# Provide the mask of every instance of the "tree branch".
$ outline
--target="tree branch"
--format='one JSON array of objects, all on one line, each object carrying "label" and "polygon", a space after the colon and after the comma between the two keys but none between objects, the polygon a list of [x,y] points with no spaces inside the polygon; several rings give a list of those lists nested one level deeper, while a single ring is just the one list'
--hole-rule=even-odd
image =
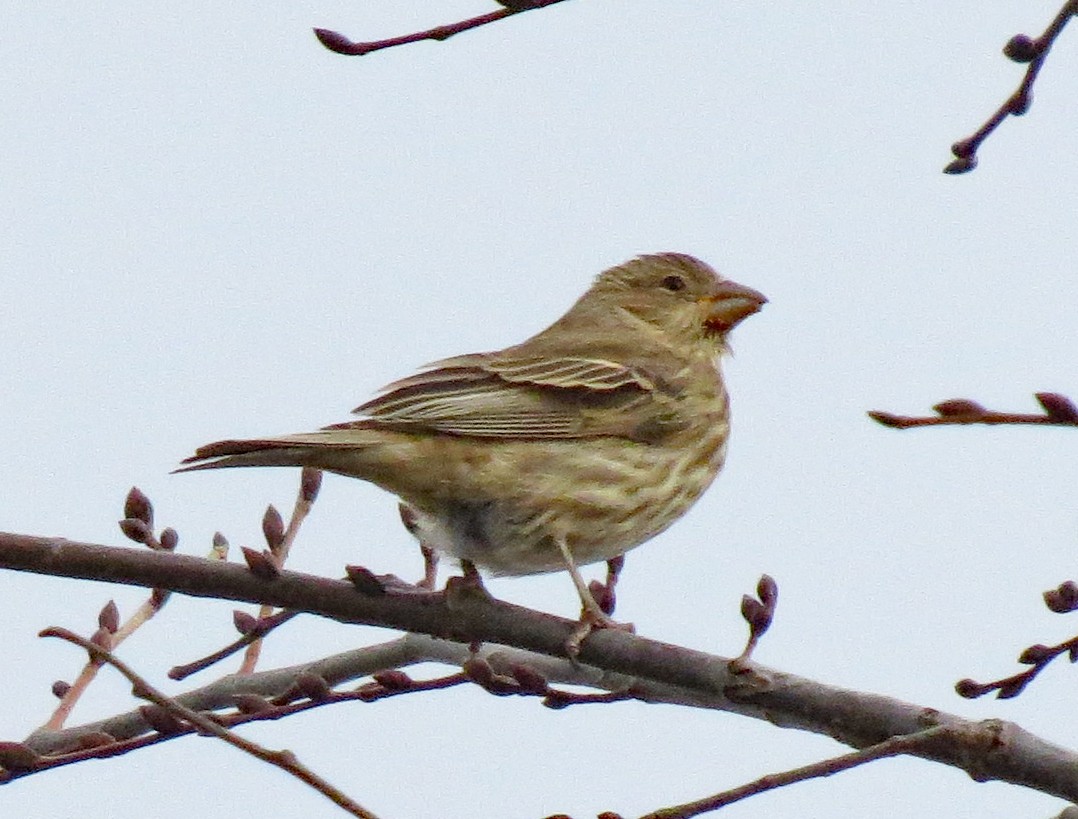
[{"label": "tree branch", "polygon": [[1009,413],[988,410],[978,403],[965,399],[951,399],[934,405],[935,416],[902,416],[887,412],[874,410],[867,413],[872,419],[885,426],[901,429],[924,426],[963,425],[977,424],[992,425],[1029,425],[1078,426],[1078,407],[1067,397],[1054,393],[1041,392],[1034,395],[1044,409],[1044,414]]},{"label": "tree branch", "polygon": [[87,650],[94,662],[111,665],[131,682],[137,695],[152,702],[176,718],[187,722],[204,734],[215,737],[261,760],[280,768],[316,790],[352,815],[361,819],[378,819],[375,815],[361,806],[335,786],[301,763],[290,750],[274,751],[236,734],[205,715],[183,705],[153,687],[125,663],[117,658],[107,649],[65,629],[51,628],[44,631],[41,636],[57,637]]},{"label": "tree branch", "polygon": [[1018,88],[985,122],[974,134],[953,144],[951,150],[955,159],[945,167],[944,172],[950,174],[962,174],[973,170],[977,164],[976,152],[985,139],[1010,115],[1021,116],[1027,112],[1032,102],[1032,87],[1046,59],[1050,49],[1071,17],[1078,13],[1078,0],[1068,0],[1042,35],[1035,40],[1021,33],[1012,37],[1004,47],[1003,54],[1016,63],[1029,63],[1026,72]]},{"label": "tree branch", "polygon": [[550,6],[565,0],[498,0],[503,9],[472,18],[401,36],[374,41],[356,42],[335,31],[318,28],[313,30],[319,41],[328,49],[339,54],[353,56],[361,56],[375,51],[425,40],[443,41],[458,33],[492,23],[522,12]]},{"label": "tree branch", "polygon": [[[794,728],[825,734],[852,747],[862,748],[936,725],[954,727],[956,736],[977,738],[969,741],[932,743],[911,753],[965,770],[978,781],[999,779],[1078,802],[1078,754],[1044,741],[1013,724],[996,721],[978,724],[954,716],[879,695],[837,688],[751,663],[731,664],[731,660],[613,630],[602,630],[585,639],[579,654],[579,662],[639,680],[675,686],[710,702],[711,706]],[[268,604],[313,613],[342,622],[373,625],[426,634],[463,643],[497,643],[567,660],[566,643],[576,623],[495,600],[487,595],[452,584],[446,592],[427,594],[380,592],[365,583],[366,594],[350,583],[283,571],[273,579],[262,579],[242,566],[163,552],[139,551],[55,539],[0,533],[0,567],[37,573],[169,589],[182,594]]]}]

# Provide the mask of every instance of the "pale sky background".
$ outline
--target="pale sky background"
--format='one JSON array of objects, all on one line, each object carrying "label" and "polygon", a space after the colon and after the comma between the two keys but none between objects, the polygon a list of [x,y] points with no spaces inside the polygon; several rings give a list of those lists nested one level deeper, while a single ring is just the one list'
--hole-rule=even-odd
[{"label": "pale sky background", "polygon": [[[514,344],[559,316],[600,270],[642,252],[684,250],[767,294],[772,303],[738,329],[727,370],[735,417],[730,459],[719,481],[684,521],[629,556],[617,612],[644,635],[729,656],[743,645],[738,600],[767,571],[781,584],[780,611],[756,658],[784,670],[977,718],[1002,717],[1063,745],[1076,745],[1078,670],[1060,663],[1016,701],[960,701],[951,688],[958,678],[1008,675],[1021,647],[1070,637],[1078,620],[1047,613],[1039,594],[1076,574],[1075,431],[1032,427],[888,431],[865,418],[868,408],[920,414],[942,398],[970,397],[998,409],[1033,411],[1036,389],[1078,394],[1075,249],[1078,32],[1066,31],[1038,82],[1033,109],[989,138],[973,175],[944,177],[951,142],[973,131],[1018,83],[1022,70],[999,55],[1012,33],[1040,33],[1060,2],[957,0],[946,3],[572,1],[452,38],[349,59],[323,50],[309,30],[322,25],[361,40],[395,35],[493,10],[485,0],[307,2],[291,3],[30,3],[11,10],[0,45],[0,219],[0,379],[0,529],[124,545],[116,525],[128,487],[141,486],[188,553],[203,554],[219,528],[237,545],[261,546],[259,523],[266,502],[290,509],[298,474],[281,469],[173,476],[168,471],[199,444],[225,437],[302,431],[340,420],[385,383],[434,358]],[[631,816],[846,751],[831,741],[727,714],[631,703],[551,712],[532,701],[464,689],[333,708],[243,730],[273,747],[286,747],[385,819],[488,817],[531,819],[562,811],[583,819],[607,808]],[[213,740],[187,738],[105,762],[83,763],[0,788],[0,815],[34,817],[336,817],[344,814],[298,782]],[[905,758],[771,793],[725,810],[724,817],[1050,817],[1062,802],[1005,784],[976,784],[957,770]],[[47,624],[92,631],[98,609],[112,596],[126,615],[146,596],[139,590],[5,573],[0,739],[20,739],[49,714],[51,681],[74,676],[82,658],[72,647],[34,637]],[[414,578],[422,567],[390,496],[359,482],[330,476],[289,565],[335,577],[347,561]],[[169,692],[163,672],[233,638],[229,606],[178,597],[121,654]],[[384,639],[384,634],[303,618],[268,641],[266,668]],[[497,596],[569,617],[577,607],[567,576],[493,581]],[[78,723],[130,707],[125,682],[106,672],[75,716]]]}]

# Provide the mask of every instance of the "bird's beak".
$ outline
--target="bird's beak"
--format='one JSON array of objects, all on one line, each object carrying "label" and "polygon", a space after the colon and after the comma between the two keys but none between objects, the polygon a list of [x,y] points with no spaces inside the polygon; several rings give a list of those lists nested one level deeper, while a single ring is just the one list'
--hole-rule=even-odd
[{"label": "bird's beak", "polygon": [[730,281],[721,281],[711,295],[699,300],[699,302],[706,312],[705,327],[710,334],[725,334],[744,319],[760,310],[768,300],[763,294],[749,287]]}]

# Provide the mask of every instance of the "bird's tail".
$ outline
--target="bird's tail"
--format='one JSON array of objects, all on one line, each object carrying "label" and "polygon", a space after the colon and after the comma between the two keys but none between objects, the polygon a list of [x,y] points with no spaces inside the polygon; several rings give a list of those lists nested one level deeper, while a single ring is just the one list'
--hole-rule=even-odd
[{"label": "bird's tail", "polygon": [[378,445],[377,437],[366,430],[328,429],[316,432],[276,437],[244,440],[223,440],[200,447],[193,456],[186,458],[175,472],[183,472],[234,467],[305,466],[364,477],[363,465],[365,452]]}]

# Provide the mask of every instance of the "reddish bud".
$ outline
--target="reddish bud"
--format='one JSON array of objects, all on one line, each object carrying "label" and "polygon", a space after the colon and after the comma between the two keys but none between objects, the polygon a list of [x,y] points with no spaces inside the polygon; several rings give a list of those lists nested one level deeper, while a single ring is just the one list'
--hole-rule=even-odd
[{"label": "reddish bud", "polygon": [[151,502],[143,492],[136,487],[132,487],[125,499],[124,508],[124,517],[128,519],[134,519],[142,521],[147,527],[152,529],[153,523],[153,510]]},{"label": "reddish bud", "polygon": [[748,595],[743,595],[741,606],[741,614],[754,634],[761,635],[767,630],[771,622],[772,614],[760,601]]},{"label": "reddish bud", "polygon": [[301,474],[301,495],[304,501],[309,504],[315,502],[321,487],[323,473],[317,469],[309,467],[303,467]]},{"label": "reddish bud", "polygon": [[1078,609],[1078,585],[1073,581],[1067,581],[1059,585],[1056,589],[1045,591],[1042,596],[1046,605],[1054,613],[1067,613]]},{"label": "reddish bud", "polygon": [[329,50],[345,55],[362,55],[368,53],[371,49],[363,44],[354,42],[337,32],[319,28],[312,29],[320,43]]},{"label": "reddish bud", "polygon": [[1030,677],[1019,677],[1008,681],[999,686],[997,696],[998,699],[1009,699],[1018,696],[1024,689],[1030,680]]},{"label": "reddish bud", "polygon": [[345,569],[347,577],[359,593],[369,596],[385,594],[385,587],[375,574],[365,567],[353,565],[347,565]]},{"label": "reddish bud", "polygon": [[41,756],[24,743],[5,741],[0,743],[0,768],[15,772],[29,771],[34,769],[40,762]]},{"label": "reddish bud", "polygon": [[1018,663],[1026,665],[1039,665],[1051,659],[1056,655],[1049,647],[1042,644],[1036,644],[1026,648],[1019,656]]},{"label": "reddish bud", "polygon": [[1042,46],[1036,41],[1024,34],[1016,34],[1004,45],[1003,54],[1009,59],[1018,63],[1028,63],[1039,57],[1043,50]]},{"label": "reddish bud", "polygon": [[118,522],[122,532],[126,537],[135,542],[147,545],[154,542],[154,539],[152,531],[148,524],[141,520],[136,518],[126,518]]},{"label": "reddish bud", "polygon": [[1042,392],[1034,395],[1044,409],[1046,414],[1054,421],[1062,423],[1069,423],[1078,424],[1078,409],[1072,401],[1063,395],[1052,393]]},{"label": "reddish bud", "polygon": [[262,528],[265,539],[271,552],[276,553],[280,548],[284,539],[284,524],[281,515],[277,509],[272,505],[268,505],[262,520]]},{"label": "reddish bud", "polygon": [[71,684],[62,680],[56,680],[51,687],[51,692],[56,698],[61,699],[65,696],[71,688]]},{"label": "reddish bud", "polygon": [[361,685],[353,691],[358,696],[361,701],[368,702],[373,702],[385,695],[385,689],[373,682]]},{"label": "reddish bud", "polygon": [[570,703],[561,692],[555,691],[550,691],[541,702],[543,706],[552,710],[563,710],[569,707]]},{"label": "reddish bud", "polygon": [[901,417],[891,413],[880,411],[868,411],[867,415],[877,422],[885,426],[892,427],[901,427]]},{"label": "reddish bud", "polygon": [[372,679],[385,689],[394,691],[405,690],[413,686],[413,681],[406,673],[399,670],[389,670],[372,675]]},{"label": "reddish bud", "polygon": [[112,632],[105,628],[101,627],[96,630],[90,638],[90,642],[99,647],[107,651],[111,649],[112,645]]},{"label": "reddish bud", "polygon": [[241,693],[233,696],[233,701],[239,711],[244,714],[258,714],[273,710],[274,708],[273,704],[263,696],[251,693]]},{"label": "reddish bud", "polygon": [[593,580],[589,584],[588,589],[593,599],[605,615],[610,615],[614,612],[616,605],[616,597],[613,589],[606,585],[598,581]]},{"label": "reddish bud", "polygon": [[494,685],[496,680],[496,675],[490,663],[484,659],[476,656],[471,656],[463,665],[462,670],[469,679],[483,687],[488,689]]},{"label": "reddish bud", "polygon": [[547,693],[549,689],[548,681],[540,672],[529,666],[521,664],[514,664],[511,668],[511,674],[520,686],[523,691],[531,694],[542,695]]},{"label": "reddish bud", "polygon": [[182,732],[186,726],[172,713],[166,709],[156,704],[139,706],[138,711],[147,724],[155,731],[163,735],[172,735]]},{"label": "reddish bud", "polygon": [[324,702],[331,696],[332,690],[325,678],[315,673],[305,672],[297,677],[294,684],[296,690],[304,697],[314,702]]},{"label": "reddish bud", "polygon": [[252,633],[258,626],[259,620],[247,612],[240,610],[233,610],[233,624],[237,631],[242,635],[247,635]]},{"label": "reddish bud", "polygon": [[179,536],[177,531],[171,527],[166,527],[161,533],[159,540],[161,549],[167,551],[173,551],[178,547]]},{"label": "reddish bud", "polygon": [[767,608],[773,612],[777,604],[778,592],[777,582],[770,576],[764,573],[758,582],[756,590],[759,598]]},{"label": "reddish bud", "polygon": [[932,408],[941,416],[947,417],[964,416],[971,416],[980,417],[986,414],[985,408],[976,402],[964,399],[950,399],[937,404]]},{"label": "reddish bud", "polygon": [[119,629],[119,611],[114,601],[110,600],[100,611],[98,617],[98,623],[99,627],[113,634]]},{"label": "reddish bud", "polygon": [[131,691],[132,696],[140,699],[149,700],[152,695],[150,691],[143,682],[136,682],[132,684]]},{"label": "reddish bud", "polygon": [[280,568],[273,556],[268,552],[261,552],[245,547],[241,547],[242,554],[251,573],[263,580],[274,580],[280,575]]},{"label": "reddish bud", "polygon": [[943,170],[944,174],[955,175],[960,175],[971,171],[975,169],[977,165],[977,159],[975,155],[957,158],[948,163]]},{"label": "reddish bud", "polygon": [[992,689],[991,686],[981,684],[971,679],[966,678],[958,681],[955,685],[955,690],[958,695],[964,698],[970,699],[979,698]]}]

